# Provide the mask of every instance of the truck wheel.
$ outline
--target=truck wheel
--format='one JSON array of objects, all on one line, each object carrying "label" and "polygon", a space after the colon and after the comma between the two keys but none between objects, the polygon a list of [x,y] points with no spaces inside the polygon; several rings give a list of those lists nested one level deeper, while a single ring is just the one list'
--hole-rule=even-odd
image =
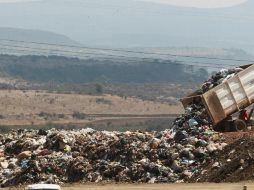
[{"label": "truck wheel", "polygon": [[238,119],[237,118],[234,122],[234,127],[235,131],[242,131],[248,128],[247,127],[247,126],[245,121]]}]

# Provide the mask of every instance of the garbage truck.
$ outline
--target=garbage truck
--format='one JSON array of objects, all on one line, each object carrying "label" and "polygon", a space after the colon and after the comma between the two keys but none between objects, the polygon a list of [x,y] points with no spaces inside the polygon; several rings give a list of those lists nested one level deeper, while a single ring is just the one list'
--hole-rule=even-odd
[{"label": "garbage truck", "polygon": [[[185,108],[189,105],[194,103],[201,102],[204,106],[208,116],[209,116],[215,130],[222,131],[237,131],[246,129],[248,126],[252,126],[254,123],[251,119],[253,113],[253,109],[249,109],[254,102],[254,64],[239,66],[243,69],[231,78],[227,80],[213,88],[212,88],[204,93],[197,92],[197,91],[185,97],[180,100]],[[246,120],[240,119],[234,116],[238,112],[244,111],[248,109],[250,111]]]},{"label": "garbage truck", "polygon": [[29,186],[25,187],[25,190],[61,190],[61,187],[59,185],[55,184],[33,184],[31,185],[27,185]]}]

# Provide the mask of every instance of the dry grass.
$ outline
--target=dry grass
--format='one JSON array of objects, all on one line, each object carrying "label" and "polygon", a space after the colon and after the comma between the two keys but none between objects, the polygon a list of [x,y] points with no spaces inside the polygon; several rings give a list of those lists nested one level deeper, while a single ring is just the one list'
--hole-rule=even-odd
[{"label": "dry grass", "polygon": [[95,96],[72,94],[62,94],[48,93],[44,91],[32,91],[10,90],[0,90],[0,115],[2,116],[0,120],[0,125],[33,125],[51,123],[85,123],[99,118],[83,118],[81,119],[73,118],[73,113],[96,114],[127,114],[142,115],[165,114],[176,114],[182,112],[182,109],[180,105],[171,105],[149,101],[145,101],[135,98],[121,98],[123,97],[109,95]]}]

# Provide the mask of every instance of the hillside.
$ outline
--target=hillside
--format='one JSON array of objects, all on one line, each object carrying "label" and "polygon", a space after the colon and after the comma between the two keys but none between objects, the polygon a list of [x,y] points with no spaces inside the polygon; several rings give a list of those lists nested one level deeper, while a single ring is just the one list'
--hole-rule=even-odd
[{"label": "hillside", "polygon": [[208,74],[206,70],[198,67],[189,67],[184,65],[178,64],[178,62],[173,61],[153,60],[155,59],[130,61],[126,60],[104,60],[90,59],[84,60],[55,56],[22,56],[0,55],[0,67],[1,75],[13,78],[22,79],[30,82],[43,83],[53,82],[54,83],[78,83],[101,82],[116,82],[129,83],[134,82],[141,83],[150,82],[154,83],[159,82],[181,82],[185,81],[199,82],[204,80],[207,78]]},{"label": "hillside", "polygon": [[59,44],[74,45],[78,45],[78,43],[68,37],[64,35],[59,34],[47,31],[37,30],[30,30],[26,29],[14,28],[0,27],[0,39],[6,39],[17,40],[35,42],[50,43],[55,44],[53,43]]}]

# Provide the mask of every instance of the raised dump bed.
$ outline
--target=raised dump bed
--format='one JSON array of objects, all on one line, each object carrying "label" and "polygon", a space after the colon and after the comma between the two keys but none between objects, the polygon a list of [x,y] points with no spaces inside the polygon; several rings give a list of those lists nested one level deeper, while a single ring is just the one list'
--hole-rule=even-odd
[{"label": "raised dump bed", "polygon": [[202,94],[198,94],[198,91],[188,96],[181,99],[181,101],[184,107],[187,107],[189,104],[202,101],[210,118],[214,125],[217,125],[229,118],[233,114],[241,110],[246,108],[254,103],[254,65],[240,66],[245,70],[241,71],[231,78],[225,81],[217,86]]}]

